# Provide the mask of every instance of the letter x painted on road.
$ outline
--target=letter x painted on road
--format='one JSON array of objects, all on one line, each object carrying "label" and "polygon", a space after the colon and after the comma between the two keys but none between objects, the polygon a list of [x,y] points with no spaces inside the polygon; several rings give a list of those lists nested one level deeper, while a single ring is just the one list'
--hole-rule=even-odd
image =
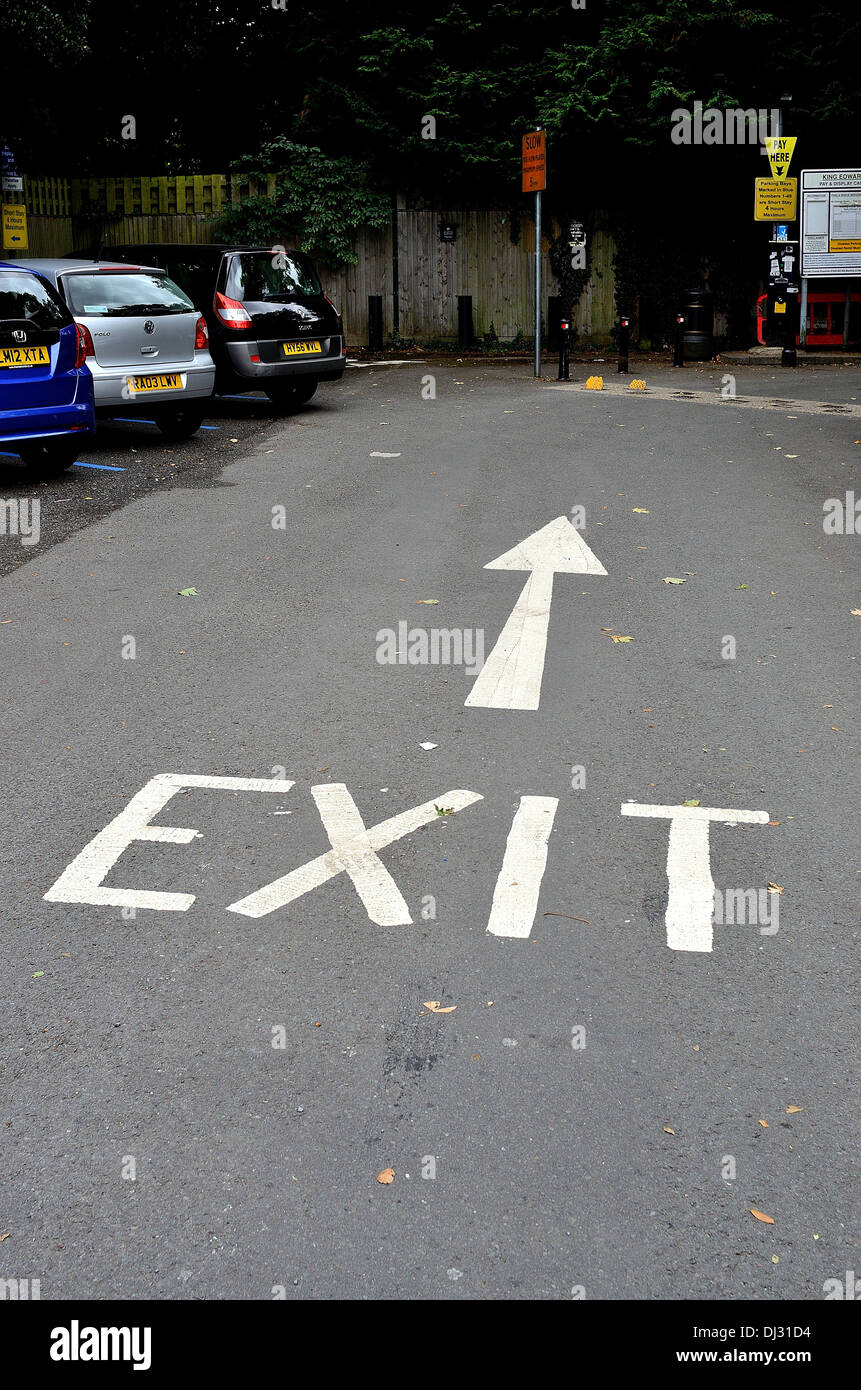
[{"label": "letter x painted on road", "polygon": [[[377,851],[438,817],[437,803],[430,801],[386,820],[371,828],[366,828],[356,805],[344,784],[331,783],[315,786],[311,790],[332,847],[329,851],[229,906],[227,910],[258,918],[282,907],[341,873],[347,872],[372,921],[381,926],[407,925],[412,922],[408,906],[393,879],[379,858]],[[456,811],[483,799],[479,794],[466,790],[454,790],[446,793],[438,804]]]}]

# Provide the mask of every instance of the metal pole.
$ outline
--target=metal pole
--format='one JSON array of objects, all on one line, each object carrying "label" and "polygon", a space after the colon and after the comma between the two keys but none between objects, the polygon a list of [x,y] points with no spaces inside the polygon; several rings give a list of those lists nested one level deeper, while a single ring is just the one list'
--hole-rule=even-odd
[{"label": "metal pole", "polygon": [[800,346],[804,348],[806,344],[808,313],[808,281],[805,276],[801,281],[800,325],[799,328]]},{"label": "metal pole", "polygon": [[851,298],[851,289],[847,287],[845,291],[844,308],[843,337],[843,346],[847,347],[849,343],[849,338]]},{"label": "metal pole", "polygon": [[534,377],[540,377],[541,373],[541,234],[541,192],[537,191],[535,195],[535,266],[534,270],[535,296],[535,338]]}]

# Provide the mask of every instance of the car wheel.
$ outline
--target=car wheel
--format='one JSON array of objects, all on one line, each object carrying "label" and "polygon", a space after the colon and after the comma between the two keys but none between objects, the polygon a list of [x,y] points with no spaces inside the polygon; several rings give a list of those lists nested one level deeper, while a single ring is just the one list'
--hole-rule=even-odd
[{"label": "car wheel", "polygon": [[308,402],[317,390],[318,382],[316,378],[289,382],[274,381],[264,386],[266,394],[275,406],[283,410],[294,409]]},{"label": "car wheel", "polygon": [[45,478],[58,476],[75,464],[81,450],[89,441],[83,439],[48,441],[20,448],[20,457],[25,464],[35,475]]},{"label": "car wheel", "polygon": [[156,424],[165,437],[172,440],[182,440],[190,437],[198,431],[202,423],[204,416],[203,410],[195,407],[187,407],[165,412],[156,416]]}]

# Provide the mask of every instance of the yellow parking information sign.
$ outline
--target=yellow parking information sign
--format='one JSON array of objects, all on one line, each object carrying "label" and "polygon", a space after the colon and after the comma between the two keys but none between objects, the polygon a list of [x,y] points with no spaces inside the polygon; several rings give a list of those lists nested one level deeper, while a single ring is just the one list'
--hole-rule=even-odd
[{"label": "yellow parking information sign", "polygon": [[796,143],[798,137],[765,137],[764,143],[772,171],[772,175],[775,180],[782,180],[786,178]]},{"label": "yellow parking information sign", "polygon": [[25,204],[2,204],[2,244],[4,250],[28,250],[26,210]]},{"label": "yellow parking information sign", "polygon": [[754,220],[764,222],[785,222],[794,221],[797,216],[797,178],[784,177],[780,179],[755,178],[755,203]]}]

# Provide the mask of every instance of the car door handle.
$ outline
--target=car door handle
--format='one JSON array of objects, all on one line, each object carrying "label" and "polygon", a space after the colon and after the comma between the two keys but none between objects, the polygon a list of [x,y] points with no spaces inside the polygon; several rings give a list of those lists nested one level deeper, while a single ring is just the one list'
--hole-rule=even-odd
[{"label": "car door handle", "polygon": [[159,350],[155,347],[142,347],[140,350],[142,355],[158,355]]}]

